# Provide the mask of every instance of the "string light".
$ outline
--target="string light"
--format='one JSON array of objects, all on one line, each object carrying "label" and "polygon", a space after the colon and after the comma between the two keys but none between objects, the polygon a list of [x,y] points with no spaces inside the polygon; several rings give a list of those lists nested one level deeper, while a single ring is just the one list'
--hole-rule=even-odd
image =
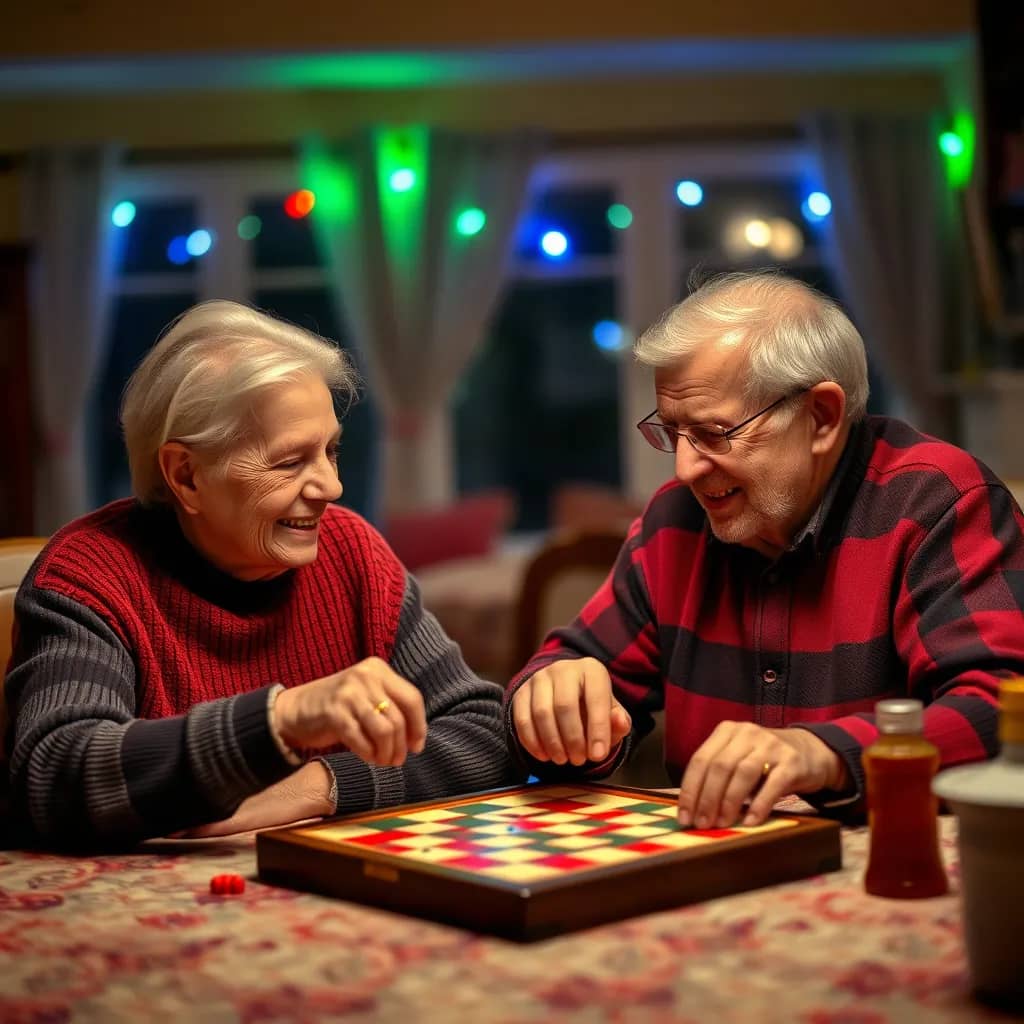
[{"label": "string light", "polygon": [[471,237],[481,232],[486,224],[486,214],[479,208],[472,207],[464,209],[457,215],[455,228],[458,234],[465,237]]},{"label": "string light", "polygon": [[258,216],[250,214],[242,218],[239,222],[237,228],[238,235],[242,240],[249,241],[254,239],[261,233],[262,227],[262,220]]},{"label": "string light", "polygon": [[284,206],[285,214],[294,219],[300,219],[308,215],[314,207],[316,202],[316,195],[310,189],[301,189],[294,192],[285,199]]},{"label": "string light", "polygon": [[624,230],[632,224],[633,219],[633,215],[629,207],[624,204],[616,203],[609,206],[606,215],[608,221],[611,226],[620,230]]},{"label": "string light", "polygon": [[402,193],[410,191],[414,186],[416,182],[416,174],[411,168],[403,167],[392,172],[389,177],[389,186],[392,191]]},{"label": "string light", "polygon": [[186,248],[189,255],[194,257],[198,257],[207,253],[213,245],[213,234],[209,231],[205,229],[198,229],[189,234],[186,240]]},{"label": "string light", "polygon": [[185,235],[181,235],[173,238],[168,245],[166,252],[169,262],[179,266],[188,263],[191,257],[187,247],[187,239]]},{"label": "string light", "polygon": [[677,183],[676,190],[676,195],[679,202],[684,205],[692,207],[700,204],[703,199],[703,188],[696,182],[692,180],[682,180]]},{"label": "string light", "polygon": [[549,230],[542,235],[540,242],[540,247],[543,253],[550,258],[556,259],[564,256],[569,251],[569,241],[567,236],[562,232],[558,230]]},{"label": "string light", "polygon": [[112,223],[117,227],[121,228],[126,227],[132,223],[136,215],[136,208],[135,204],[129,201],[121,201],[115,205],[112,211],[111,216]]}]

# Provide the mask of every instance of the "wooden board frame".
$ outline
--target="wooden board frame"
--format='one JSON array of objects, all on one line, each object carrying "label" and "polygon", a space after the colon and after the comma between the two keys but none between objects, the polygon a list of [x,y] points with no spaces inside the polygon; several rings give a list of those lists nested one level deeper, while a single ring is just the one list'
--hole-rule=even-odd
[{"label": "wooden board frame", "polygon": [[835,821],[793,814],[775,814],[772,818],[792,820],[792,826],[763,832],[754,831],[694,847],[645,855],[625,863],[590,867],[553,878],[517,882],[475,875],[463,868],[452,868],[317,835],[344,826],[401,816],[403,811],[455,809],[499,796],[523,794],[541,802],[549,792],[554,800],[567,789],[675,806],[675,796],[596,784],[519,786],[335,818],[327,822],[261,832],[256,836],[258,876],[263,882],[314,892],[520,941],[531,941],[634,916],[824,873],[841,868],[840,827]]}]

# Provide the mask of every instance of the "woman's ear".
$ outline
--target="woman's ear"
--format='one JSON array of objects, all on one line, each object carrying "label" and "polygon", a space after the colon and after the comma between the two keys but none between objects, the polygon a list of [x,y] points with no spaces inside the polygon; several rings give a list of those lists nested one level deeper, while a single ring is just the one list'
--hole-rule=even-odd
[{"label": "woman's ear", "polygon": [[814,386],[808,393],[808,400],[813,422],[812,449],[813,454],[824,454],[830,451],[840,440],[845,422],[846,400],[845,393],[838,383],[831,381],[825,381]]},{"label": "woman's ear", "polygon": [[167,441],[158,449],[158,463],[166,485],[173,495],[183,512],[194,515],[200,511],[201,501],[196,479],[198,464],[193,451],[187,446],[177,441]]}]

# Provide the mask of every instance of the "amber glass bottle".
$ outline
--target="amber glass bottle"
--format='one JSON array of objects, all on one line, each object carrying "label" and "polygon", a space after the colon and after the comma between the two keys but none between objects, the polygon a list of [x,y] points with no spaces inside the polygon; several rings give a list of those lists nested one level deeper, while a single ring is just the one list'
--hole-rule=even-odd
[{"label": "amber glass bottle", "polygon": [[925,898],[947,893],[948,884],[938,848],[937,821],[937,798],[932,792],[932,781],[939,764],[938,749],[922,736],[923,705],[919,700],[902,699],[877,702],[874,715],[880,736],[863,754],[866,780],[870,835],[869,861],[865,878],[865,888],[870,894],[895,898]]}]

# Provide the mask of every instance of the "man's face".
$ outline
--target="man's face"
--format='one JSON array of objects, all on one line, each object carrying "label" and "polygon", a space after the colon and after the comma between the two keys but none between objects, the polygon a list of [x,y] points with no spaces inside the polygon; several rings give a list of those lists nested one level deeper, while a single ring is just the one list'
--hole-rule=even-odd
[{"label": "man's face", "polygon": [[329,390],[320,379],[310,375],[294,383],[284,383],[262,394],[254,407],[255,432],[228,454],[226,464],[201,466],[196,475],[197,510],[189,524],[189,534],[205,556],[224,571],[244,580],[267,579],[316,560],[320,519],[328,503],[342,495],[336,462],[339,428]]},{"label": "man's face", "polygon": [[[800,407],[795,414],[785,405],[747,425],[731,438],[731,450],[724,454],[707,455],[695,450],[685,438],[679,438],[675,459],[676,477],[688,486],[706,512],[711,529],[720,540],[749,547],[773,559],[783,552],[810,516],[820,496],[807,413]],[[681,427],[712,423],[729,429],[759,410],[747,408],[742,394],[747,359],[741,348],[709,342],[681,364],[656,370],[655,385],[659,418],[665,423]]]}]

